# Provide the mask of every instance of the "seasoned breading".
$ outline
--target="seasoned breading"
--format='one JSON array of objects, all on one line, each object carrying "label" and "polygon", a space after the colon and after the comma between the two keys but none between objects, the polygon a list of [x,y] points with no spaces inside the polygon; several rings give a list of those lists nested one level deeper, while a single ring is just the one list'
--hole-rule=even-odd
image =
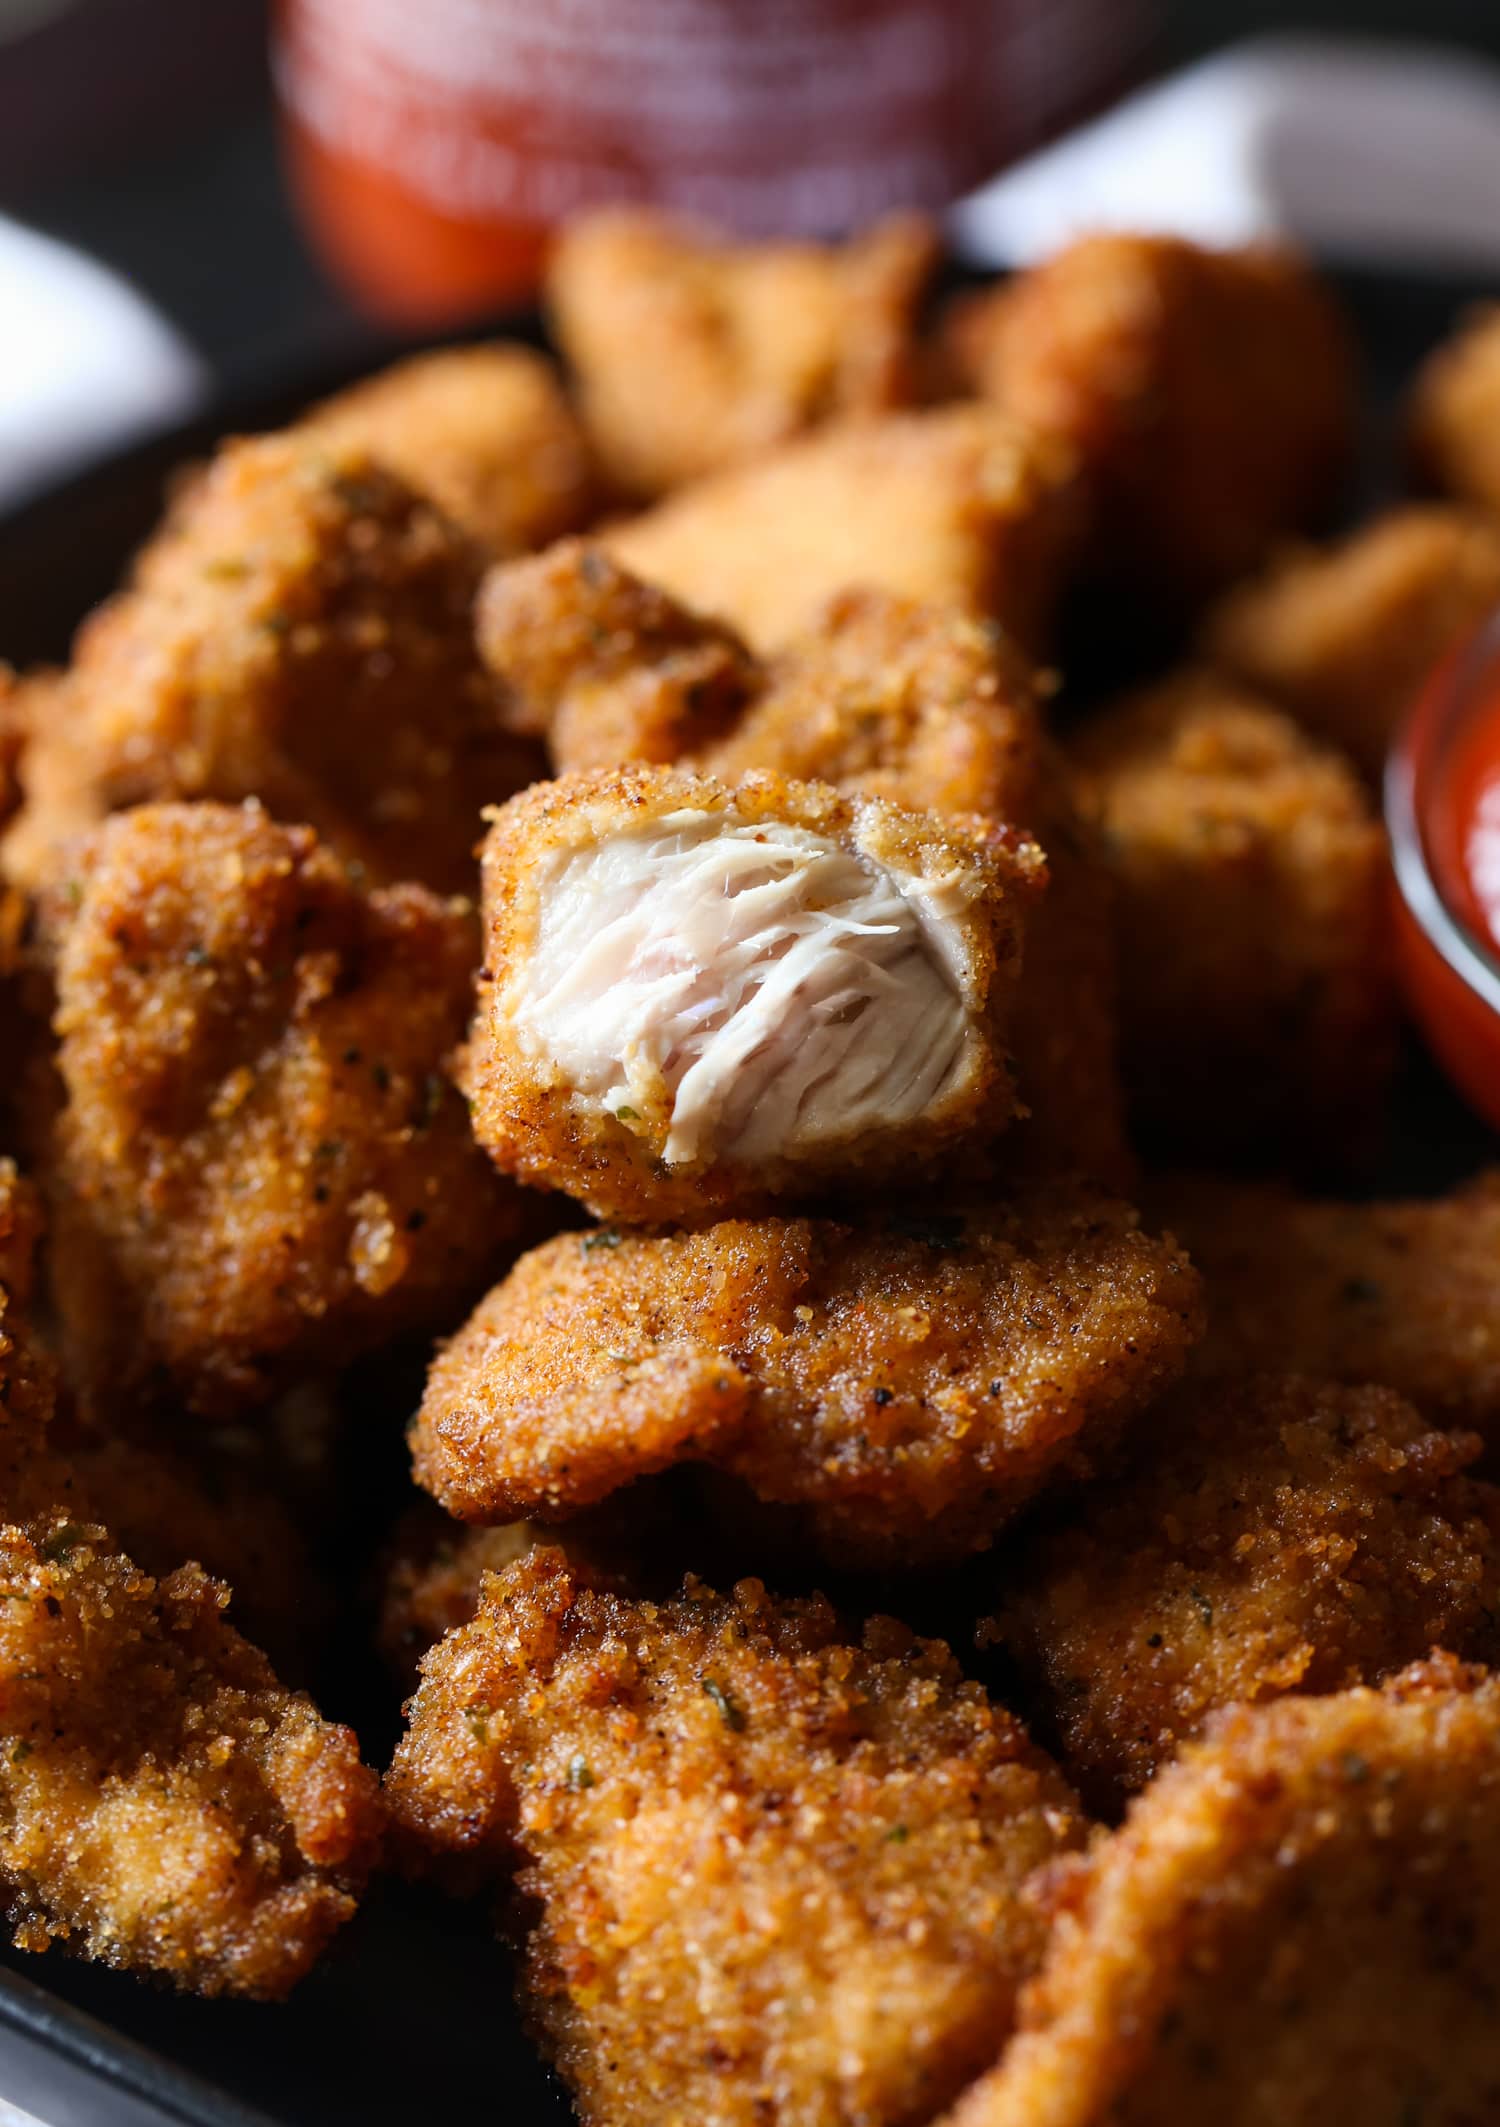
[{"label": "seasoned breading", "polygon": [[499,726],[495,693],[473,644],[471,613],[484,553],[400,480],[355,448],[291,435],[230,444],[182,491],[163,528],[140,555],[128,587],[84,624],[67,675],[48,681],[46,715],[32,715],[24,762],[25,806],[3,841],[3,863],[16,879],[32,884],[56,865],[58,843],[114,810],[155,799],[259,799],[277,819],[312,824],[332,847],[382,881],[420,880],[440,890],[472,890],[483,804],[501,801],[540,771],[536,753]]},{"label": "seasoned breading", "polygon": [[1394,1012],[1387,950],[1385,842],[1367,797],[1347,764],[1313,744],[1286,718],[1217,676],[1188,669],[1085,725],[1071,749],[1083,804],[1096,820],[1118,894],[1122,1056],[1135,1119],[1147,1142],[1178,1156],[1337,1161],[1363,1150],[1389,1078]]},{"label": "seasoned breading", "polygon": [[1207,618],[1200,642],[1205,657],[1272,699],[1317,736],[1346,750],[1372,782],[1379,779],[1392,738],[1439,659],[1500,603],[1500,527],[1479,513],[1430,504],[1391,511],[1332,547],[1295,549],[1275,559],[1265,574],[1231,590]]},{"label": "seasoned breading", "polygon": [[983,1635],[1004,1645],[1048,1705],[1066,1767],[1087,1793],[1104,1797],[1141,1786],[1223,1706],[1378,1682],[1437,1647],[1482,1660],[1500,1654],[1500,1490],[1466,1473],[1481,1447],[1477,1435],[1429,1430],[1414,1408],[1388,1389],[1338,1387],[1293,1376],[1253,1377],[1181,1391],[1142,1426],[1129,1472],[1068,1501],[1068,1508],[998,1561],[999,1612]]},{"label": "seasoned breading", "polygon": [[339,451],[348,445],[367,452],[431,500],[494,558],[539,548],[586,523],[595,505],[595,478],[589,447],[551,360],[519,342],[494,342],[424,354],[393,365],[320,405],[298,424],[297,433]]},{"label": "seasoned breading", "polygon": [[563,1518],[643,1474],[684,1461],[708,1461],[747,1483],[762,1499],[805,1507],[819,1549],[858,1562],[908,1563],[977,1549],[1050,1478],[1087,1473],[1121,1430],[1177,1377],[1199,1321],[1199,1282],[1179,1250],[1144,1233],[1126,1205],[1065,1190],[964,1211],[871,1214],[858,1228],[825,1219],[730,1220],[696,1233],[644,1236],[605,1231],[560,1236],[522,1259],[435,1361],[412,1436],[417,1479],[460,1519]]},{"label": "seasoned breading", "polygon": [[776,1604],[754,1580],[722,1599],[694,1582],[670,1604],[630,1602],[584,1585],[556,1552],[539,1551],[487,1584],[480,1614],[430,1655],[387,1786],[394,1818],[409,1843],[473,1881],[506,1872],[519,1855],[518,1887],[535,1917],[523,1950],[522,2001],[592,2127],[694,2119],[708,2126],[919,2127],[1004,2040],[1018,1985],[1040,1958],[1041,1928],[1023,1888],[1034,1868],[1080,1843],[1085,1828],[1067,1787],[1013,1720],[960,1676],[946,1649],[879,1619],[852,1645],[823,1600]]},{"label": "seasoned breading", "polygon": [[264,1399],[273,1388],[416,1329],[454,1319],[521,1234],[522,1205],[473,1146],[462,1102],[443,1074],[444,1057],[463,1029],[477,948],[471,909],[411,886],[363,891],[307,828],[278,826],[257,809],[200,805],[143,807],[110,820],[78,851],[43,908],[45,947],[55,980],[61,1111],[38,1131],[38,1155],[54,1210],[54,1281],[69,1368],[86,1400],[148,1387],[159,1371],[193,1409],[217,1416]]},{"label": "seasoned breading", "polygon": [[947,2117],[946,2127],[1298,2127],[1357,2121],[1365,2127],[1470,2127],[1500,2109],[1500,2034],[1493,1984],[1500,1944],[1500,1681],[1442,1659],[1385,1687],[1229,1712],[1137,1801],[1124,1828],[1058,1884],[1059,1913],[1046,1966],[1023,1998],[1022,2029],[996,2067]]},{"label": "seasoned breading", "polygon": [[1500,333],[1500,305],[1477,305],[1456,332],[1431,355],[1418,377],[1410,402],[1411,440],[1420,469],[1444,491],[1488,509],[1500,508]]},{"label": "seasoned breading", "polygon": [[1231,1376],[1272,1366],[1345,1382],[1378,1381],[1412,1401],[1430,1422],[1476,1430],[1492,1455],[1500,1448],[1500,1172],[1490,1172],[1438,1199],[1351,1204],[1304,1199],[1279,1186],[1189,1177],[1159,1177],[1151,1184],[1150,1211],[1177,1235],[1204,1273],[1209,1291],[1209,1333],[1192,1361],[1199,1373]]},{"label": "seasoned breading", "polygon": [[848,588],[879,589],[993,618],[1026,649],[1041,649],[1081,525],[1071,459],[992,408],[966,405],[840,424],[695,484],[647,513],[601,535],[612,554],[631,571],[688,604],[731,623],[760,652],[774,651],[811,626],[828,597]]},{"label": "seasoned breading", "polygon": [[634,761],[684,761],[727,781],[758,770],[826,782],[846,793],[949,814],[974,814],[1034,831],[1048,858],[1048,891],[1031,913],[1012,1044],[1027,1114],[1009,1136],[1007,1166],[1042,1175],[1074,1170],[1123,1187],[1131,1178],[1115,1049],[1115,967],[1108,883],[1073,804],[1065,767],[1044,739],[1037,701],[1046,683],[992,625],[881,592],[847,592],[830,601],[814,631],[762,664],[730,632],[639,582],[593,547],[574,541],[487,577],[480,609],[481,644],[523,727],[545,734],[558,773]]},{"label": "seasoned breading", "polygon": [[1026,906],[1045,871],[1036,844],[978,821],[949,822],[766,775],[727,786],[686,770],[642,767],[540,785],[496,813],[483,852],[485,955],[473,1027],[460,1069],[476,1135],[507,1173],[576,1195],[604,1218],[696,1218],[834,1186],[886,1183],[980,1158],[1017,1110],[1007,1036]]},{"label": "seasoned breading", "polygon": [[583,418],[608,472],[624,492],[648,498],[761,452],[837,414],[878,412],[910,402],[914,389],[916,313],[938,258],[937,234],[924,218],[902,214],[875,225],[836,248],[803,243],[735,244],[714,233],[641,209],[612,209],[581,217],[563,230],[550,257],[546,294],[553,328],[577,375]]},{"label": "seasoned breading", "polygon": [[1326,507],[1348,460],[1354,427],[1353,368],[1344,330],[1325,290],[1291,255],[1269,250],[1211,251],[1176,238],[1113,233],[1085,236],[993,292],[968,300],[954,323],[954,347],[970,382],[1003,411],[1076,458],[1093,503],[1091,573],[1173,608],[1189,604],[1254,564],[1274,539]]}]

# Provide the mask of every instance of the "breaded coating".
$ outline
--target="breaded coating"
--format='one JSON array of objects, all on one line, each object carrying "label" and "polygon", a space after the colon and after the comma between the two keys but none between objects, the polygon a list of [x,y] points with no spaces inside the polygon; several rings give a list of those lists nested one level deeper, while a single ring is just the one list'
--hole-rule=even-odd
[{"label": "breaded coating", "polygon": [[422,354],[396,364],[321,404],[299,423],[297,433],[339,450],[349,445],[375,458],[432,501],[495,559],[530,551],[583,526],[595,507],[595,477],[589,447],[552,362],[538,351],[517,342],[495,342]]},{"label": "breaded coating", "polygon": [[470,614],[485,555],[428,502],[353,446],[290,435],[228,444],[183,491],[122,592],[91,617],[78,636],[69,673],[49,685],[46,715],[32,715],[23,774],[27,802],[0,849],[10,874],[31,885],[56,866],[58,844],[112,811],[155,799],[259,799],[277,819],[313,825],[330,846],[384,883],[419,880],[441,891],[472,890],[482,806],[502,800],[539,773],[538,755],[499,726],[495,690],[477,655]]},{"label": "breaded coating", "polygon": [[804,1507],[818,1549],[843,1561],[902,1564],[961,1555],[980,1546],[1050,1479],[1089,1474],[1122,1428],[1176,1379],[1200,1322],[1200,1284],[1181,1251],[1144,1233],[1127,1205],[1075,1191],[1040,1192],[982,1208],[874,1214],[857,1227],[827,1219],[731,1220],[698,1232],[647,1236],[606,1230],[560,1236],[526,1256],[437,1357],[412,1434],[416,1478],[460,1519],[564,1518],[645,1473],[685,1461],[709,1462],[745,1482],[761,1499]]},{"label": "breaded coating", "polygon": [[580,217],[562,231],[550,257],[546,295],[552,326],[577,376],[583,418],[608,472],[621,491],[647,499],[769,449],[807,428],[842,414],[879,412],[906,404],[914,395],[916,316],[939,256],[935,230],[919,215],[891,216],[835,248],[806,243],[735,244],[719,234],[648,211],[618,208]]},{"label": "breaded coating", "polygon": [[1188,605],[1256,563],[1272,542],[1326,507],[1350,456],[1354,422],[1354,372],[1344,328],[1326,292],[1293,256],[1269,249],[1212,251],[1172,237],[1110,233],[1086,236],[989,294],[968,300],[955,323],[954,343],[970,383],[1007,414],[1076,457],[1093,502],[1091,573],[1172,609]]},{"label": "breaded coating", "polygon": [[1412,449],[1422,471],[1443,491],[1492,511],[1500,506],[1500,305],[1477,305],[1453,335],[1427,360],[1412,394],[1410,414]]},{"label": "breaded coating", "polygon": [[484,952],[475,1017],[460,1069],[476,1135],[506,1173],[574,1195],[601,1216],[633,1220],[701,1217],[829,1188],[915,1179],[980,1157],[1017,1111],[1007,1038],[1026,908],[1045,872],[1036,844],[977,820],[950,822],[767,775],[725,785],[687,770],[639,767],[539,785],[495,814],[483,852]]},{"label": "breaded coating", "polygon": [[693,607],[728,621],[761,653],[780,648],[811,625],[829,596],[851,587],[879,589],[993,618],[1026,649],[1041,649],[1082,522],[1071,458],[992,408],[964,405],[840,424],[695,484],[642,516],[600,535],[623,566]]},{"label": "breaded coating", "polygon": [[1347,763],[1310,742],[1291,721],[1215,675],[1189,669],[1105,713],[1082,729],[1072,749],[1082,801],[1095,818],[1118,893],[1122,1056],[1135,1119],[1146,1142],[1180,1156],[1340,1160],[1363,1151],[1388,1080],[1393,1048],[1393,1004],[1386,940],[1385,838],[1364,791]]},{"label": "breaded coating", "polygon": [[1386,1686],[1229,1712],[1138,1800],[1123,1829],[1058,1881],[1058,1919],[1044,1971],[1023,1997],[1021,2030],[994,2070],[947,2116],[946,2127],[1308,2127],[1474,2127],[1500,2110],[1500,2022],[1494,2011],[1494,1975],[1500,1954],[1500,1681],[1441,1659]]},{"label": "breaded coating", "polygon": [[410,1843],[473,1881],[518,1867],[517,1887],[534,1917],[523,1947],[522,2004],[592,2127],[697,2119],[709,2127],[916,2127],[956,2094],[1005,2038],[1018,1986],[1041,1956],[1041,1923],[1023,1888],[1035,1868],[1079,1844],[1085,1828],[1069,1789],[1011,1718],[961,1677],[946,1649],[881,1618],[851,1644],[823,1599],[776,1604],[753,1579],[721,1598],[694,1582],[672,1603],[631,1602],[586,1586],[557,1552],[539,1551],[487,1584],[479,1616],[430,1654],[387,1785],[394,1819]]},{"label": "breaded coating", "polygon": [[278,826],[255,807],[147,806],[113,818],[70,857],[68,873],[43,903],[43,936],[55,983],[61,1110],[38,1135],[54,1220],[54,1281],[69,1366],[86,1400],[149,1385],[158,1373],[192,1409],[217,1417],[262,1400],[278,1385],[459,1313],[521,1233],[522,1206],[473,1145],[462,1102],[443,1074],[444,1057],[463,1030],[477,948],[471,909],[411,886],[363,891],[307,828]]},{"label": "breaded coating", "polygon": [[1008,1162],[1037,1175],[1076,1171],[1121,1187],[1131,1180],[1116,1056],[1113,918],[1105,875],[1073,804],[1066,768],[1044,738],[1038,703],[1046,682],[991,624],[879,591],[849,591],[832,599],[813,631],[762,664],[727,630],[638,581],[594,547],[574,541],[488,576],[480,604],[480,642],[523,727],[545,734],[558,773],[632,762],[684,761],[727,781],[757,770],[825,782],[846,793],[948,814],[976,814],[1035,832],[1048,859],[1048,891],[1031,913],[1012,1044],[1027,1115],[1011,1133]]},{"label": "breaded coating", "polygon": [[0,662],[0,829],[4,828],[21,802],[19,768],[27,734],[27,724],[22,707],[23,689],[12,669]]},{"label": "breaded coating", "polygon": [[1302,1198],[1280,1186],[1191,1177],[1159,1177],[1151,1184],[1150,1213],[1178,1236],[1206,1277],[1210,1298],[1209,1332],[1192,1362],[1202,1374],[1230,1376],[1271,1366],[1350,1383],[1374,1379],[1413,1402],[1430,1422],[1475,1430],[1493,1455],[1500,1447],[1500,1171],[1491,1171],[1437,1199],[1350,1204]]},{"label": "breaded coating", "polygon": [[1500,1653],[1500,1490],[1465,1473],[1481,1448],[1477,1435],[1430,1430],[1414,1408],[1388,1389],[1339,1387],[1294,1376],[1254,1377],[1182,1391],[1138,1430],[1139,1451],[1128,1472],[1085,1493],[999,1561],[1000,1609],[983,1636],[1002,1643],[1048,1704],[1064,1763],[1086,1793],[1106,1797],[1140,1787],[1224,1706],[1379,1682],[1437,1646],[1483,1660]]},{"label": "breaded coating", "polygon": [[1500,602],[1500,528],[1481,514],[1435,504],[1394,510],[1332,547],[1295,549],[1275,559],[1265,574],[1231,590],[1207,618],[1200,643],[1203,656],[1283,707],[1316,736],[1347,751],[1370,781],[1379,781],[1391,741],[1437,662]]}]

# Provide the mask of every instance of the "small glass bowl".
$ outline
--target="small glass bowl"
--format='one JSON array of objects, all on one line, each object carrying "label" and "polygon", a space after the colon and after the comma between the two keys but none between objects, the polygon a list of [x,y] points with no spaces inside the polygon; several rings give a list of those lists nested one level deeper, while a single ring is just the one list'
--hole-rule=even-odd
[{"label": "small glass bowl", "polygon": [[1500,1129],[1500,957],[1483,933],[1461,858],[1463,827],[1455,784],[1456,757],[1481,719],[1500,721],[1500,615],[1498,611],[1438,666],[1414,705],[1389,758],[1385,782],[1385,808],[1393,864],[1397,964],[1408,1002],[1445,1070],[1480,1116]]}]

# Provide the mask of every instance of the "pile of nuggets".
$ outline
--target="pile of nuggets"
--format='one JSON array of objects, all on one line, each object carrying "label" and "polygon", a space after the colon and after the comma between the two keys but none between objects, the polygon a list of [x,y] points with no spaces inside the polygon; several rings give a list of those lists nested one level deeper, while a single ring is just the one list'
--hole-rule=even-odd
[{"label": "pile of nuggets", "polygon": [[[550,272],[556,364],[520,343],[425,355],[187,473],[120,593],[81,628],[69,666],[0,681],[0,1101],[0,1884],[17,1945],[67,1949],[201,1993],[281,1997],[327,1948],[380,1866],[496,1904],[527,2022],[590,2122],[755,2127],[1296,2127],[1474,2127],[1500,2099],[1500,1170],[1431,1201],[1368,1201],[1397,1046],[1374,781],[1412,686],[1500,596],[1500,313],[1470,323],[1418,381],[1408,428],[1423,495],[1332,544],[1299,544],[1336,506],[1357,413],[1353,360],[1331,299],[1294,258],[1111,234],[940,307],[931,232],[902,218],[839,246],[745,245],[617,212],[566,232]],[[383,1781],[301,1685],[344,1669],[356,1630],[382,1650],[394,1754]],[[405,1424],[418,1505],[370,1476]],[[319,1539],[332,1496],[359,1527],[346,1556]],[[1116,692],[1070,680],[1078,640]]]}]

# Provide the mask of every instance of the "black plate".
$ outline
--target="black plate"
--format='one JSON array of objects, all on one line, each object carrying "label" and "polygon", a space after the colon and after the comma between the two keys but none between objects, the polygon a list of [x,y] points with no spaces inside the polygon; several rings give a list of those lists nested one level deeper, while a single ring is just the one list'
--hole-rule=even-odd
[{"label": "black plate", "polygon": [[[196,2127],[380,2127],[380,2122],[449,2122],[501,2112],[516,2127],[543,2127],[569,2118],[567,2102],[525,2041],[511,2005],[508,1961],[492,1939],[484,1914],[380,1881],[357,1918],[288,2005],[190,2001],[54,1953],[43,1961],[0,1950],[0,2093],[57,2127],[147,2127],[156,2120]],[[223,433],[273,427],[351,376],[351,365],[337,363],[221,403],[202,419],[107,461],[0,521],[0,652],[17,664],[62,658],[76,621],[117,582],[129,553],[151,527],[172,469],[204,454]],[[1396,481],[1395,417],[1400,391],[1421,356],[1449,330],[1457,313],[1483,291],[1437,279],[1337,274],[1367,360],[1369,421],[1361,507],[1380,499]],[[1381,1187],[1439,1189],[1497,1151],[1490,1138],[1414,1054],[1400,1092],[1398,1125]],[[536,340],[534,321],[506,327]]]}]

